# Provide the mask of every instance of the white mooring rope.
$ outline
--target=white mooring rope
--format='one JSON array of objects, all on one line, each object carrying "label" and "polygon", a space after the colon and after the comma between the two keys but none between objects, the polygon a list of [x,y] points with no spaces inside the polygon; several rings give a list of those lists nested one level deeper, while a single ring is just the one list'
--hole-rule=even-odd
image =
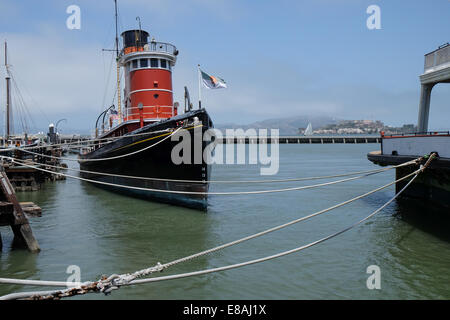
[{"label": "white mooring rope", "polygon": [[[367,220],[383,209],[399,196],[414,180],[417,176],[420,170],[414,172],[415,176],[407,184],[403,189],[381,207],[376,210],[369,215],[350,226],[337,232],[305,245],[286,251],[265,257],[244,262],[226,266],[173,275],[128,281],[129,275],[113,275],[106,279],[103,279],[93,283],[87,282],[80,286],[71,288],[64,290],[16,293],[0,297],[0,300],[20,299],[27,298],[37,299],[42,298],[44,299],[49,298],[53,299],[66,297],[79,294],[83,294],[91,292],[100,292],[109,293],[113,290],[119,289],[121,286],[134,285],[154,282],[171,280],[201,275],[233,269],[267,261],[301,251],[335,237],[353,228]],[[61,286],[62,282],[57,282],[57,286]],[[161,270],[153,268],[155,272]],[[33,284],[36,285],[36,280]]]},{"label": "white mooring rope", "polygon": [[[52,168],[96,175],[100,175],[133,179],[159,181],[193,183],[200,183],[204,184],[207,183],[234,184],[241,183],[276,183],[293,182],[313,180],[317,180],[351,176],[359,174],[375,173],[379,173],[393,169],[418,163],[415,160],[409,161],[402,164],[380,169],[361,171],[357,171],[348,173],[324,176],[318,176],[297,178],[283,179],[259,180],[194,180],[172,179],[158,178],[137,176],[133,176],[102,172],[91,171],[52,165],[48,164],[42,164],[38,162],[14,158],[16,163],[22,164],[25,163],[36,165],[43,165]],[[55,174],[59,174],[57,171]]]},{"label": "white mooring rope", "polygon": [[[363,198],[388,187],[396,183],[404,180],[415,174],[414,172],[395,181],[389,183],[353,198],[317,212],[311,214],[275,227],[271,228],[249,236],[212,248],[195,254],[184,257],[162,265],[164,269],[170,266],[196,258],[232,246],[261,236],[287,227],[327,212]],[[20,280],[0,278],[0,283],[19,284],[50,286],[66,286],[65,282],[46,281],[36,280]],[[144,269],[137,273],[145,273]]]},{"label": "white mooring rope", "polygon": [[60,175],[65,177],[93,183],[121,188],[153,192],[157,192],[173,194],[198,195],[202,195],[206,196],[211,195],[227,195],[225,196],[236,195],[263,194],[285,192],[292,191],[296,191],[332,185],[349,181],[360,179],[377,173],[369,173],[354,177],[323,183],[304,186],[278,189],[247,191],[221,192],[204,192],[188,191],[172,190],[148,188],[117,184],[80,177],[53,171],[37,167],[32,165],[17,161],[14,158],[5,156],[0,156],[0,158],[5,158],[21,165],[48,173]]},{"label": "white mooring rope", "polygon": [[[233,269],[270,260],[300,251],[318,244],[335,237],[351,229],[364,222],[382,210],[400,195],[416,178],[429,164],[434,159],[435,155],[433,152],[423,167],[395,181],[364,194],[308,216],[292,221],[288,223],[211,249],[183,258],[167,263],[163,265],[159,263],[156,266],[138,271],[132,274],[113,275],[108,278],[105,277],[96,282],[86,282],[82,285],[64,290],[17,293],[0,297],[0,300],[31,298],[39,299],[46,298],[52,299],[93,292],[101,292],[108,293],[125,285],[133,285],[188,277]],[[261,258],[227,266],[186,273],[177,274],[168,276],[136,280],[137,277],[141,277],[164,269],[175,264],[183,262],[254,238],[280,229],[312,217],[364,197],[410,177],[414,175],[414,177],[392,198],[382,206],[366,217],[348,227],[330,235],[300,247]],[[0,283],[8,283],[37,285],[48,286],[65,286],[66,282],[31,280],[7,279],[0,278]]]}]

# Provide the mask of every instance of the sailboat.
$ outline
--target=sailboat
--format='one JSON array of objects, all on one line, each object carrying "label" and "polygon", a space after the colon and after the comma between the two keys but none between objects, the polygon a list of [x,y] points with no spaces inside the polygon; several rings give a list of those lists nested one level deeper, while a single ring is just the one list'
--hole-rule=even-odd
[{"label": "sailboat", "polygon": [[313,133],[312,124],[310,123],[312,122],[308,123],[307,127],[304,132],[304,135],[307,136],[312,135]]},{"label": "sailboat", "polygon": [[[113,106],[106,109],[96,120],[109,116],[109,128],[100,133],[96,123],[96,141],[93,146],[79,154],[79,162],[83,177],[101,182],[98,186],[123,194],[165,203],[203,210],[207,209],[207,193],[209,185],[210,166],[202,156],[194,162],[195,153],[203,152],[210,143],[200,138],[199,146],[195,146],[194,140],[203,135],[208,129],[213,127],[213,123],[205,108],[200,107],[194,110],[190,99],[189,92],[185,86],[185,104],[184,113],[180,114],[178,109],[179,104],[173,102],[172,75],[179,52],[175,46],[169,43],[149,40],[149,33],[141,28],[121,32],[123,47],[119,48],[117,24],[117,1],[115,1],[116,33],[117,89],[118,107]],[[171,136],[182,130],[190,136],[192,160],[181,163],[175,163],[172,158],[172,151],[181,139],[174,141]],[[120,67],[124,72],[124,86],[123,91],[121,86]],[[122,101],[120,92],[124,93]]]}]

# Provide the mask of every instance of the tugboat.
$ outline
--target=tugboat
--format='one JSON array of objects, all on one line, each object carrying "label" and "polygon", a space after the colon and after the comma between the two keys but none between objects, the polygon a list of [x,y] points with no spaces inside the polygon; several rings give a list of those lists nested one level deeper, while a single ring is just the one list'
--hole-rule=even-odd
[{"label": "tugboat", "polygon": [[[128,30],[122,33],[123,47],[120,51],[117,30],[117,2],[116,5],[116,41],[118,110],[113,106],[107,109],[97,118],[96,131],[96,140],[90,148],[81,151],[78,158],[82,177],[102,182],[96,185],[124,194],[154,201],[203,210],[207,209],[207,194],[189,194],[189,192],[207,193],[210,167],[203,158],[203,151],[210,142],[202,141],[203,133],[213,126],[212,120],[199,102],[199,109],[193,110],[188,91],[185,86],[185,106],[183,114],[178,114],[179,103],[173,103],[172,72],[176,62],[178,51],[174,45],[149,39],[149,33],[141,29],[135,30]],[[173,148],[186,138],[171,139],[182,130],[190,136],[192,161],[177,162],[172,159]],[[97,124],[100,118],[109,115],[109,129],[98,132]],[[124,96],[122,102],[120,96],[120,68],[124,69]]]}]

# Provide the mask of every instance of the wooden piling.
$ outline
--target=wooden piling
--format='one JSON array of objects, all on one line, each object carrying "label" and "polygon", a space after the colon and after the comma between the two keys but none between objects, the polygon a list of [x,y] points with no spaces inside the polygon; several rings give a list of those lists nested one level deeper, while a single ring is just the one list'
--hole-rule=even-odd
[{"label": "wooden piling", "polygon": [[39,252],[40,248],[38,243],[33,234],[27,218],[21,206],[16,197],[14,189],[9,180],[6,174],[1,167],[0,174],[0,225],[8,225],[11,227],[14,234],[14,244],[27,247],[30,252]]}]

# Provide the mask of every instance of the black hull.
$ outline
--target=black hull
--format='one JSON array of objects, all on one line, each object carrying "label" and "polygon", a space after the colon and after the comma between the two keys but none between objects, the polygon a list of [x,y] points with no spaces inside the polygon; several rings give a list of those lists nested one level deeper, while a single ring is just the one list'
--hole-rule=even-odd
[{"label": "black hull", "polygon": [[[206,111],[202,109],[193,111],[153,124],[145,126],[111,143],[106,144],[86,154],[80,154],[79,159],[81,170],[120,175],[150,178],[156,178],[157,180],[132,178],[89,173],[81,173],[81,177],[103,182],[108,184],[94,184],[108,190],[143,199],[203,210],[207,210],[207,195],[197,195],[169,192],[164,191],[193,192],[207,192],[209,185],[205,181],[209,180],[210,174],[210,167],[201,156],[195,164],[193,155],[190,163],[175,164],[172,160],[171,156],[174,146],[180,143],[181,139],[173,142],[168,131],[160,132],[168,129],[172,131],[182,127],[188,132],[192,142],[194,142],[194,136],[201,145],[202,156],[204,148],[211,142],[203,142],[200,136],[213,125]],[[119,157],[143,149],[154,144],[154,146],[146,150],[123,157]],[[96,159],[118,157],[119,158],[102,161],[82,161]],[[191,154],[194,154],[194,143],[191,143]],[[153,191],[141,190],[137,188],[157,189]],[[129,186],[136,188],[120,187],[116,185]],[[170,180],[191,180],[188,182]],[[193,121],[194,116],[199,121]]]},{"label": "black hull", "polygon": [[[428,201],[435,205],[446,209],[450,208],[450,158],[437,158],[430,163],[428,168],[419,175],[415,180],[400,196],[406,198],[418,199]],[[393,165],[398,165],[413,160],[417,159],[418,156],[384,155],[379,152],[372,152],[367,155],[368,159],[374,163],[382,166]],[[396,169],[396,179],[399,179],[420,168],[417,164],[413,166],[400,167]],[[397,194],[406,185],[409,180],[406,180],[396,183],[396,190]],[[421,162],[424,164],[425,160]]]}]

